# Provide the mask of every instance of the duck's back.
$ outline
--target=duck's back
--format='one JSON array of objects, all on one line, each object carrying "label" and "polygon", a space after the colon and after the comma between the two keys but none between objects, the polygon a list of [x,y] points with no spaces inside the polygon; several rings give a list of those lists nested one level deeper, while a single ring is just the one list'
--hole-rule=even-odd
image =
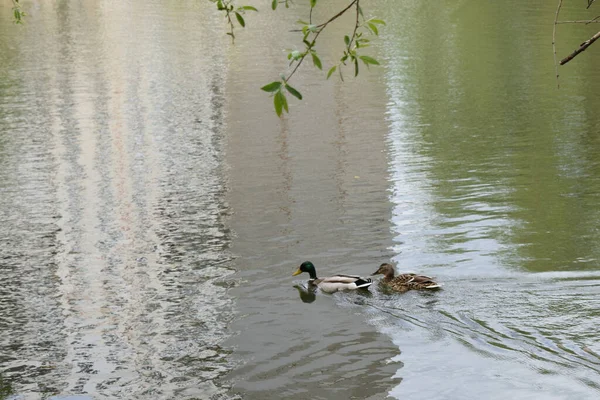
[{"label": "duck's back", "polygon": [[405,273],[397,276],[386,284],[396,290],[403,291],[414,289],[436,289],[441,286],[430,277],[422,275],[418,275],[413,273]]},{"label": "duck's back", "polygon": [[347,275],[337,275],[329,277],[312,280],[310,283],[317,286],[322,290],[329,293],[333,293],[337,291],[362,289],[368,287],[372,284],[372,280],[367,278],[363,278],[359,276]]}]

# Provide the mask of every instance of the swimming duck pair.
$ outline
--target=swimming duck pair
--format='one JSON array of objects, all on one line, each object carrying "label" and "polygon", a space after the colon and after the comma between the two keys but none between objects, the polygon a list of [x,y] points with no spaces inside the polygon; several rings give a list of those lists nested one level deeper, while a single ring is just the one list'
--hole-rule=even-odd
[{"label": "swimming duck pair", "polygon": [[[345,275],[341,274],[323,278],[318,278],[316,274],[316,270],[311,261],[305,261],[300,266],[292,275],[295,276],[305,272],[309,274],[310,278],[308,282],[310,286],[315,286],[326,292],[331,293],[338,291],[349,290],[364,289],[369,287],[373,283],[372,279],[353,275]],[[387,288],[397,291],[402,292],[410,290],[429,290],[441,288],[431,277],[410,273],[395,275],[394,267],[388,263],[384,263],[371,275],[384,275],[382,282]]]}]

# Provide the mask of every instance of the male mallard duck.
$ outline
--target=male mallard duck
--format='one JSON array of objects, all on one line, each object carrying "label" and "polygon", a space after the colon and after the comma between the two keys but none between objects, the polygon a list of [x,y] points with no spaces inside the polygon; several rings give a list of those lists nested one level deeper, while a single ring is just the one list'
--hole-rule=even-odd
[{"label": "male mallard duck", "polygon": [[383,263],[376,272],[371,275],[375,275],[384,274],[383,284],[391,289],[402,292],[414,289],[439,289],[441,286],[434,281],[431,277],[411,273],[401,274],[395,277],[395,271],[393,266],[388,263]]},{"label": "male mallard duck", "polygon": [[315,286],[327,293],[332,293],[337,291],[361,289],[366,288],[372,284],[372,280],[368,278],[363,278],[358,276],[346,275],[336,275],[329,277],[321,278],[317,278],[315,267],[310,261],[305,261],[300,266],[292,275],[295,276],[305,272],[309,273],[310,277],[308,284],[311,286]]}]

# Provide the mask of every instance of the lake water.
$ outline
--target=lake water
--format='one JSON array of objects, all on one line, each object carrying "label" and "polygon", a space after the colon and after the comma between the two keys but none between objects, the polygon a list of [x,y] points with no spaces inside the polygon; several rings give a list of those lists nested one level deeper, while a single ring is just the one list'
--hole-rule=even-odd
[{"label": "lake water", "polygon": [[[0,399],[384,399],[592,399],[600,396],[600,244],[600,70],[600,50],[593,47],[562,68],[558,90],[551,46],[555,5],[546,2],[406,1],[379,0],[362,4],[365,11],[388,22],[368,53],[383,63],[341,83],[306,65],[291,83],[304,93],[304,101],[290,100],[290,115],[275,117],[271,98],[259,89],[286,69],[285,48],[296,47],[297,37],[288,27],[307,14],[305,1],[273,13],[264,2],[247,2],[261,8],[231,45],[224,20],[208,1],[24,2],[28,22],[23,27],[11,24],[11,1],[0,4]],[[443,285],[442,292],[389,294],[374,285],[368,293],[311,294],[303,290],[307,275],[290,276],[304,260],[313,260],[319,274],[341,273],[370,274],[383,262],[393,261],[399,270],[434,275]],[[353,16],[347,16],[323,33],[319,50],[326,70],[334,62]],[[565,56],[594,34],[598,26],[560,25],[558,33],[558,56]],[[318,6],[314,18],[321,21],[347,3],[336,1]],[[563,19],[593,18],[578,4],[564,7]]]}]

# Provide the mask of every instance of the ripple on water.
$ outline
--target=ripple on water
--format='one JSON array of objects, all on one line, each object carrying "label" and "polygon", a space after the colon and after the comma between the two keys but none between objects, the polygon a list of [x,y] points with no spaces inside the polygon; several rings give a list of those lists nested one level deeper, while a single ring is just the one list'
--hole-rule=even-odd
[{"label": "ripple on water", "polygon": [[[223,283],[232,272],[232,256],[228,250],[231,238],[225,222],[228,213],[222,169],[223,97],[219,84],[222,72],[213,67],[221,53],[218,46],[204,49],[215,57],[200,60],[194,55],[189,65],[170,68],[178,50],[207,45],[201,30],[187,36],[184,43],[141,45],[134,36],[118,30],[127,24],[114,16],[130,14],[123,9],[109,12],[91,1],[78,6],[39,10],[45,17],[29,27],[32,36],[46,30],[54,33],[41,40],[18,36],[11,39],[28,41],[31,49],[18,61],[24,65],[22,81],[11,82],[15,98],[0,96],[0,131],[9,133],[0,135],[0,271],[2,275],[0,299],[0,396],[15,393],[20,397],[155,399],[224,397],[227,389],[216,381],[233,367],[229,350],[222,347],[234,305]],[[134,24],[151,28],[149,34],[163,39],[167,34],[161,21],[181,20],[181,15],[191,15],[183,8],[154,14],[156,4],[141,3]],[[97,57],[89,58],[89,48],[97,48]],[[84,21],[74,26],[64,21]]]},{"label": "ripple on water", "polygon": [[[578,274],[566,279],[558,279],[551,274],[527,275],[505,279],[454,281],[449,277],[442,279],[444,289],[435,293],[410,292],[403,294],[390,294],[373,287],[373,296],[366,300],[366,305],[370,310],[370,322],[391,337],[402,353],[395,358],[407,368],[398,370],[397,375],[403,381],[391,392],[394,397],[408,397],[417,399],[445,395],[449,398],[505,398],[507,392],[519,393],[519,398],[536,398],[538,385],[546,392],[555,393],[548,398],[564,399],[591,398],[598,395],[597,377],[600,372],[600,358],[596,331],[598,278],[588,274],[583,280]],[[442,393],[435,387],[437,382],[446,389]],[[450,379],[454,380],[452,386],[445,383]]]}]

